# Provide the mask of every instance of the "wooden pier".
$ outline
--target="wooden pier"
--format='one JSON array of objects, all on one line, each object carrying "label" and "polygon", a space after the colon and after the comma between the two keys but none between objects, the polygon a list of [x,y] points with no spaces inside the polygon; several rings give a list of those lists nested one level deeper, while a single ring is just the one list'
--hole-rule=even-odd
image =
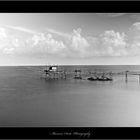
[{"label": "wooden pier", "polygon": [[43,78],[52,79],[56,79],[54,80],[61,79],[66,79],[67,78],[66,71],[64,70],[60,70],[59,71],[58,66],[47,66],[46,69],[44,69],[41,75],[41,77],[42,79],[45,74],[45,77]]},{"label": "wooden pier", "polygon": [[140,70],[139,72],[137,71],[131,71],[125,70],[127,71],[118,72],[114,73],[110,71],[111,72],[98,72],[93,70],[91,71],[85,71],[80,69],[76,69],[72,71],[66,71],[65,69],[63,70],[64,69],[59,69],[59,67],[57,66],[47,66],[45,70],[44,68],[42,75],[41,76],[42,79],[43,75],[45,75],[44,78],[57,80],[60,79],[72,79],[81,80],[98,81],[113,81],[114,78],[113,77],[117,75],[119,76],[120,75],[124,75],[126,84],[129,80],[129,75],[134,75],[138,76],[138,80],[140,84]]},{"label": "wooden pier", "polygon": [[[113,80],[112,76],[112,72],[106,73],[89,72],[82,71],[81,69],[75,69],[74,71],[68,72],[65,70],[59,70],[58,65],[57,67],[55,66],[48,66],[44,71],[43,69],[43,74],[41,76],[42,78],[45,73],[45,77],[43,78],[52,79],[68,79],[68,77],[70,77],[74,79],[81,80],[79,79],[94,81],[111,81]],[[88,75],[88,77],[86,79],[82,77],[84,76],[81,75]],[[92,77],[91,75],[92,73]],[[70,76],[68,76],[69,74]]]},{"label": "wooden pier", "polygon": [[133,75],[138,76],[138,80],[140,84],[140,72],[132,72],[126,71],[125,81],[128,82],[128,75]]}]

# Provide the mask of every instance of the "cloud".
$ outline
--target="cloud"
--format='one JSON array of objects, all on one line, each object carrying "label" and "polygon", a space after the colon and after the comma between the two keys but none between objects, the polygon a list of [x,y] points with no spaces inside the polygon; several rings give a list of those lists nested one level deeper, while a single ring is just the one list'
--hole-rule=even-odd
[{"label": "cloud", "polygon": [[[75,29],[70,33],[63,33],[56,31],[52,29],[48,30],[48,32],[35,32],[29,29],[25,29],[21,27],[0,28],[0,56],[3,52],[3,54],[10,55],[8,54],[15,55],[19,55],[23,54],[34,55],[35,58],[37,54],[38,56],[51,55],[62,57],[81,58],[89,58],[97,56],[121,57],[129,56],[133,56],[140,55],[140,22],[135,22],[128,30],[128,32],[119,32],[112,30],[107,30],[97,36],[84,36],[81,28]],[[23,31],[25,31],[25,33],[33,33],[29,36],[23,36],[23,34],[18,34],[17,36],[16,32],[12,31],[12,35],[7,32],[12,29]],[[59,36],[61,37],[55,37],[57,36],[55,35]]]},{"label": "cloud", "polygon": [[13,54],[14,52],[14,48],[4,48],[3,51],[4,54]]},{"label": "cloud", "polygon": [[35,54],[36,53],[41,53],[45,54],[46,52],[46,55],[49,54],[63,55],[64,54],[59,53],[66,48],[65,43],[64,45],[63,41],[59,41],[54,39],[52,35],[53,34],[47,33],[49,34],[39,33],[41,34],[36,34],[29,40],[30,44],[31,47]]},{"label": "cloud", "polygon": [[8,37],[7,36],[6,32],[4,28],[0,28],[0,39],[4,38]]},{"label": "cloud", "polygon": [[45,44],[47,48],[47,52],[52,53],[58,53],[62,51],[62,50],[66,48],[66,47],[62,41],[58,41],[53,38],[51,34],[47,34],[45,42]]},{"label": "cloud", "polygon": [[132,27],[138,29],[136,30],[140,30],[140,22],[137,22],[133,24]]},{"label": "cloud", "polygon": [[63,37],[70,38],[72,36],[70,34],[61,32],[59,31],[53,30],[55,29],[46,28],[45,30],[51,33],[56,34]]},{"label": "cloud", "polygon": [[16,30],[24,32],[33,34],[38,33],[36,31],[29,29],[21,27],[15,26],[5,25],[5,27]]},{"label": "cloud", "polygon": [[101,55],[114,56],[123,56],[127,55],[126,45],[125,38],[125,34],[123,33],[116,32],[112,30],[108,31],[106,31],[102,34],[100,35],[101,45],[100,43],[101,49],[100,51]]},{"label": "cloud", "polygon": [[133,24],[129,29],[127,36],[128,39],[127,40],[129,48],[129,53],[130,51],[129,55],[133,56],[138,55],[140,55],[140,22],[137,22]]},{"label": "cloud", "polygon": [[35,52],[39,52],[38,48],[41,51],[45,52],[49,54],[54,54],[62,56],[75,57],[85,57],[86,53],[87,53],[86,50],[89,46],[88,42],[85,38],[81,36],[81,30],[80,28],[76,30],[75,30],[70,34],[57,33],[57,35],[64,36],[65,40],[65,43],[64,41],[55,39],[51,33],[46,33],[36,34],[32,37],[31,42],[32,40],[32,47],[33,45],[35,50],[36,48],[38,51]]},{"label": "cloud", "polygon": [[70,42],[70,48],[71,48],[73,52],[74,50],[77,54],[78,55],[79,54],[82,58],[85,54],[86,56],[86,50],[89,46],[89,44],[87,40],[83,37],[81,35],[82,30],[80,28],[76,30],[73,30],[73,34],[72,34]]}]

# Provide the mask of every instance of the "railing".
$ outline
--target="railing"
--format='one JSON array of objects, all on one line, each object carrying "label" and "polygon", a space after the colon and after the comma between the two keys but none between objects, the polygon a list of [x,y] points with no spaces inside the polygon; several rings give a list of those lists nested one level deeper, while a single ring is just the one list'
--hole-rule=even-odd
[{"label": "railing", "polygon": [[140,71],[128,71],[114,72],[108,71],[110,72],[105,72],[89,71],[82,71],[81,69],[77,69],[73,71],[57,70],[53,71],[45,70],[43,71],[46,76],[47,77],[51,79],[68,79],[68,77],[70,77],[76,79],[82,79],[82,76],[86,75],[87,76],[88,76],[87,80],[89,77],[93,77],[92,76],[97,78],[98,79],[102,79],[99,77],[106,76],[108,78],[113,79],[113,76],[121,75],[125,75],[124,76],[126,83],[129,79],[129,75],[133,75],[138,76],[139,83],[140,81]]}]

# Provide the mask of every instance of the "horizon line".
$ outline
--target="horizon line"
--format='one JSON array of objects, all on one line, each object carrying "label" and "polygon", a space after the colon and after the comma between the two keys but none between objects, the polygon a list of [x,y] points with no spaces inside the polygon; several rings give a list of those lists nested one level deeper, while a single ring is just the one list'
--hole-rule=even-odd
[{"label": "horizon line", "polygon": [[0,65],[0,67],[9,66],[140,66],[140,64],[119,64],[121,65],[117,64],[23,64],[21,65]]}]

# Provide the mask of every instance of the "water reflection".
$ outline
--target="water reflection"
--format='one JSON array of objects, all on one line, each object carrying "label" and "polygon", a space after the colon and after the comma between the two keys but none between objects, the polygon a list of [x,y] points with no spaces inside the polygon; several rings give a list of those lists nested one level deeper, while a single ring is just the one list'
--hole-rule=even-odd
[{"label": "water reflection", "polygon": [[[0,71],[0,122],[0,126],[8,125],[15,126],[13,125],[24,126],[84,126],[90,127],[105,126],[140,126],[140,93],[139,95],[140,88],[138,79],[138,75],[136,76],[128,76],[128,78],[125,82],[125,75],[117,76],[113,76],[113,81],[91,81],[71,78],[67,79],[47,79],[45,78],[41,79],[36,76],[36,73],[32,73],[32,71],[27,71],[24,67],[23,71],[22,68],[19,70],[14,70]],[[11,72],[13,74],[11,77]]]}]

